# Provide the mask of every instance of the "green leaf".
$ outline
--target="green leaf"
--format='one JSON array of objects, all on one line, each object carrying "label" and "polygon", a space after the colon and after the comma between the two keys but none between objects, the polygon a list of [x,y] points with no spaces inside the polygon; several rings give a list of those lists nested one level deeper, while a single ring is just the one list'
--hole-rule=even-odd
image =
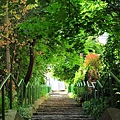
[{"label": "green leaf", "polygon": [[27,0],[26,3],[27,5],[31,4],[35,4],[36,2],[36,0]]}]

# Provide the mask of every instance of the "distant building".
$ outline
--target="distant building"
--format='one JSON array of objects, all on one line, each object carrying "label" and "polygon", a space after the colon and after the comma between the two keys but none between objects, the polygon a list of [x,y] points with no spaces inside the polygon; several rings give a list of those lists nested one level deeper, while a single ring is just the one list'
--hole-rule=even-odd
[{"label": "distant building", "polygon": [[60,81],[52,77],[48,74],[46,74],[46,84],[50,86],[51,86],[52,91],[64,91],[65,89],[65,83],[62,81]]}]

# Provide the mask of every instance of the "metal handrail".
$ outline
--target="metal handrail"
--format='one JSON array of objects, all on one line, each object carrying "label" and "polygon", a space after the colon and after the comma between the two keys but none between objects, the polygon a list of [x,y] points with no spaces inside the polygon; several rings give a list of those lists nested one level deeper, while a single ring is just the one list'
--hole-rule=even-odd
[{"label": "metal handrail", "polygon": [[97,82],[101,89],[102,87],[103,89],[103,86],[100,82],[100,80],[99,82],[97,79],[96,84]]},{"label": "metal handrail", "polygon": [[[4,79],[6,80],[3,80],[0,86],[0,90],[2,90],[2,120],[5,120],[5,110],[4,106],[5,108],[4,97],[4,86],[9,79],[10,81],[10,109],[12,109],[12,81],[14,81],[16,87],[18,88],[20,84],[18,86],[17,84],[14,77],[13,77],[11,73],[9,73],[9,75]],[[12,78],[13,78],[13,79],[12,80]]]},{"label": "metal handrail", "polygon": [[26,86],[26,89],[28,87],[30,83],[28,82]]},{"label": "metal handrail", "polygon": [[[24,100],[25,98],[25,100],[24,104],[27,105],[25,104],[29,105],[33,103],[37,98],[38,100],[38,97],[41,97],[40,94],[43,94],[39,92],[40,90],[37,91],[38,96],[37,94],[36,97],[37,95],[36,99],[34,96],[36,96],[33,94],[36,94],[35,90],[33,90],[37,88],[33,87],[35,88],[31,87],[31,85],[29,81],[27,85],[26,86],[23,79],[21,80],[20,81],[18,84],[16,82],[14,76],[10,73],[2,82],[0,85],[0,92],[2,89],[2,120],[5,120],[5,105],[4,100],[5,102],[4,97],[5,99],[4,95],[5,97],[4,92],[4,87],[7,81],[10,80],[10,109],[12,109],[12,82],[13,80],[17,88],[20,88],[21,85],[22,89],[22,93],[20,92],[22,96],[20,100],[21,101],[23,101],[23,91],[24,93],[23,89],[23,85],[25,85],[26,89],[25,96]],[[45,89],[44,92],[43,96],[44,95],[48,93],[46,92],[50,92],[48,87],[46,86],[42,87],[43,86],[39,85],[42,89]],[[30,101],[31,102],[26,102],[26,101]],[[31,99],[32,97],[32,101]],[[47,90],[46,88],[47,87]],[[33,92],[35,93],[32,93]]]},{"label": "metal handrail", "polygon": [[[105,72],[109,75],[108,78],[109,76],[109,81],[107,78],[104,82],[104,84],[103,84],[98,80],[95,82],[91,82],[91,83],[87,81],[85,85],[84,82],[86,81],[82,82],[84,81],[79,82],[80,85],[77,84],[77,87],[83,87],[87,86],[88,88],[92,88],[93,92],[94,98],[99,98],[100,94],[102,97],[103,109],[104,107],[104,96],[105,88],[107,81],[109,83],[109,87],[111,100],[111,106],[115,105],[113,104],[113,100],[112,97],[113,99],[113,94],[112,81],[111,77],[113,77],[115,81],[119,84],[120,84],[120,80],[110,71],[107,71],[109,72]],[[84,93],[87,94],[88,96],[88,93]]]},{"label": "metal handrail", "polygon": [[[5,120],[5,106],[4,97],[5,99],[4,94],[4,86],[10,77],[11,76],[11,72],[5,79],[6,80],[3,80],[0,86],[0,90],[2,90],[2,120]],[[11,104],[10,105],[11,107]]]},{"label": "metal handrail", "polygon": [[93,85],[97,83],[95,82],[91,82],[91,86],[87,80],[87,86],[90,88],[95,88],[95,85]]},{"label": "metal handrail", "polygon": [[111,75],[116,81],[119,85],[120,84],[120,80],[110,71],[109,71]]},{"label": "metal handrail", "polygon": [[3,80],[0,86],[0,91],[2,88],[10,77],[11,76],[11,72],[6,78],[4,81]]},{"label": "metal handrail", "polygon": [[21,79],[17,86],[19,87],[22,83],[23,82],[25,81],[22,79]]},{"label": "metal handrail", "polygon": [[[115,79],[118,84],[120,84],[120,80],[110,71],[109,70],[108,75],[110,73],[111,76]],[[107,80],[106,78],[104,85],[102,85],[98,79],[96,82],[96,84],[97,82],[100,88],[104,88],[106,84]]]},{"label": "metal handrail", "polygon": [[[102,94],[102,103],[103,103],[103,107],[104,107],[104,89],[107,82],[108,80],[106,79],[103,85],[101,83],[99,80],[96,81],[96,85],[95,88],[100,96],[100,94],[98,90],[99,89],[98,86],[100,87],[101,90],[101,94]],[[110,89],[110,96],[111,96],[111,106],[115,105],[113,104],[113,99],[112,98],[113,98],[113,88],[112,88],[112,81],[111,81],[111,78],[109,78],[109,89]],[[120,80],[111,71],[109,71],[107,73],[109,75],[109,77],[111,76],[112,77],[114,78],[114,80],[116,80],[117,83],[120,84]],[[99,85],[97,86],[97,85]],[[95,94],[96,95],[96,93]],[[96,91],[95,91],[96,92]],[[96,97],[96,96],[95,96]]]},{"label": "metal handrail", "polygon": [[13,79],[12,79],[15,84],[15,85],[18,89],[19,87],[20,86],[22,82],[20,82],[24,80],[23,79],[17,84],[13,75],[11,73],[11,75]]}]

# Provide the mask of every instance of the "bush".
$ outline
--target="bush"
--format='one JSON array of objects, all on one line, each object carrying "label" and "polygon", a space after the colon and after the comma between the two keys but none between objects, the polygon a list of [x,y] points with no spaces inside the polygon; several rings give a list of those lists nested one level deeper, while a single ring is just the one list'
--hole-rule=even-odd
[{"label": "bush", "polygon": [[[5,110],[8,110],[9,108],[9,103],[10,105],[9,99],[6,94],[5,97]],[[0,94],[0,115],[2,112],[2,96]]]},{"label": "bush", "polygon": [[31,118],[30,114],[31,116],[31,112],[29,106],[21,106],[23,107],[19,107],[18,111],[23,117],[24,118],[28,120],[32,119]]},{"label": "bush", "polygon": [[[95,120],[99,120],[99,118],[105,110],[105,109],[109,107],[109,105],[107,101],[109,101],[107,99],[103,102],[102,103],[102,98],[97,98],[99,99],[92,99],[88,101],[85,101],[83,104],[83,109],[85,114],[90,115],[93,117],[94,117]],[[104,104],[104,108],[103,106]]]},{"label": "bush", "polygon": [[77,96],[78,97],[83,97],[85,93],[86,90],[85,87],[74,87],[74,92]]}]

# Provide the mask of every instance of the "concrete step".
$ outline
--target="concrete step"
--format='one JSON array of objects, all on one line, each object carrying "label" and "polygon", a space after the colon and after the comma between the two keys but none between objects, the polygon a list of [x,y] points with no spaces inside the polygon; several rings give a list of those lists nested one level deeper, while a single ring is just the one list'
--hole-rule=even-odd
[{"label": "concrete step", "polygon": [[[71,115],[71,112],[72,111],[60,112],[59,113],[55,111],[56,112],[45,112],[47,111],[41,112],[37,111],[36,113],[33,113],[33,115],[59,115],[57,114],[62,115]],[[77,115],[81,115],[83,113],[81,113],[77,111],[73,113],[72,114]]]},{"label": "concrete step", "polygon": [[32,120],[74,120],[72,119],[77,120],[94,120],[88,116],[80,115],[63,115],[57,114],[59,115],[36,115],[32,117]]},{"label": "concrete step", "polygon": [[46,109],[48,110],[44,109],[46,110],[37,110],[37,112],[50,112],[48,113],[53,112],[65,112],[69,111],[73,113],[74,111],[74,113],[77,112],[81,112],[81,110],[75,109]]},{"label": "concrete step", "polygon": [[69,97],[65,94],[57,94],[53,93],[53,95],[51,92],[49,99],[45,101],[40,105],[39,106],[36,112],[36,113],[33,114],[32,119],[33,120],[92,120],[94,119],[87,115],[83,115],[82,113],[83,113],[81,106],[80,108],[79,105],[75,100],[68,98]]}]

